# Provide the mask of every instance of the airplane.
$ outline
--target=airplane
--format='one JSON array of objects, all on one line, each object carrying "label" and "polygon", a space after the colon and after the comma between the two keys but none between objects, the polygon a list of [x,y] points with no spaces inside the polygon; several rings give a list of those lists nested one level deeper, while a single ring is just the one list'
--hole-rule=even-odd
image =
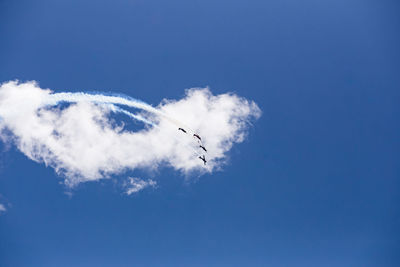
[{"label": "airplane", "polygon": [[199,135],[195,134],[192,135],[197,138],[201,141],[201,137]]},{"label": "airplane", "polygon": [[201,145],[198,147],[202,148],[206,153],[207,151],[207,150],[204,146]]},{"label": "airplane", "polygon": [[178,128],[178,132],[180,129],[182,132],[187,133],[186,130],[185,130],[182,128]]},{"label": "airplane", "polygon": [[204,165],[206,165],[206,161],[207,162],[204,155],[202,156],[204,157],[199,156],[199,160],[200,158],[204,163]]}]

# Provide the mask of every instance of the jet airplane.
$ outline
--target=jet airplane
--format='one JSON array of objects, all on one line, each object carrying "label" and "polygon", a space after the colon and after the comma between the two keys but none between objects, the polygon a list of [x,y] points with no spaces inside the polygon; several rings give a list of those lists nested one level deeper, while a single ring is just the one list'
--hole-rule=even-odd
[{"label": "jet airplane", "polygon": [[193,134],[193,136],[197,138],[201,141],[201,137],[197,134]]},{"label": "jet airplane", "polygon": [[204,162],[204,165],[206,165],[206,161],[207,162],[204,155],[201,157],[200,155],[199,158],[200,159]]},{"label": "jet airplane", "polygon": [[202,148],[206,153],[207,151],[207,150],[204,146],[201,145],[198,147]]}]

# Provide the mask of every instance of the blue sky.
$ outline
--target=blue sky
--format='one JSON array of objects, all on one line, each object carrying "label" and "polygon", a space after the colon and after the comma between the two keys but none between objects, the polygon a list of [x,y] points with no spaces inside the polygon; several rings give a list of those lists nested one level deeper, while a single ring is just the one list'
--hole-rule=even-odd
[{"label": "blue sky", "polygon": [[[400,32],[399,5],[397,1],[348,0],[322,1],[126,1],[53,1],[17,1],[5,0],[0,2],[0,80],[37,80],[42,88],[50,88],[56,91],[101,91],[123,93],[156,105],[164,98],[181,99],[186,88],[209,86],[214,94],[232,92],[257,102],[263,113],[250,129],[248,138],[229,152],[229,163],[220,171],[187,180],[169,167],[154,173],[139,170],[96,182],[79,184],[70,194],[52,168],[31,161],[14,147],[1,144],[0,165],[0,202],[8,208],[0,216],[0,266],[398,266],[400,245],[400,200],[398,123],[399,107]],[[159,186],[126,196],[118,181],[132,175],[156,179]]]}]

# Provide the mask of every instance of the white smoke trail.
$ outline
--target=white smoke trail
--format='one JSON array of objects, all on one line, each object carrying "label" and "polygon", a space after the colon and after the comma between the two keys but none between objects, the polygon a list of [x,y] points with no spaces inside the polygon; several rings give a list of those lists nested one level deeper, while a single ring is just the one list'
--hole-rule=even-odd
[{"label": "white smoke trail", "polygon": [[131,98],[119,96],[110,96],[103,94],[90,94],[82,92],[71,93],[67,92],[57,93],[49,95],[47,99],[45,100],[45,104],[50,105],[56,105],[61,102],[81,102],[83,101],[97,103],[106,103],[123,105],[144,110],[153,113],[160,115],[164,115],[164,114],[150,105],[142,101]]},{"label": "white smoke trail", "polygon": [[[49,95],[48,99],[43,103],[46,105],[54,106],[62,102],[67,102],[71,103],[76,102],[89,102],[101,105],[108,108],[112,111],[122,113],[133,119],[140,121],[148,125],[155,127],[157,127],[157,124],[147,119],[140,115],[134,114],[130,112],[115,105],[115,104],[122,105],[139,109],[144,110],[151,113],[156,115],[161,116],[171,123],[178,127],[185,127],[188,132],[190,137],[195,132],[188,127],[189,126],[184,126],[184,124],[170,117],[166,114],[146,103],[142,101],[129,97],[121,95],[115,96],[109,96],[104,93],[89,94],[84,92],[69,93],[63,92],[65,93],[58,93]],[[197,156],[203,156],[192,147],[190,147]],[[174,134],[172,137],[177,140],[180,141]],[[185,146],[189,147],[188,145]]]},{"label": "white smoke trail", "polygon": [[[131,118],[152,126],[157,128],[157,124],[147,119],[142,116],[134,114],[126,110],[116,106],[116,104],[126,106],[143,110],[162,117],[171,123],[178,127],[185,127],[185,129],[188,133],[189,136],[192,136],[195,132],[189,127],[183,123],[176,120],[172,118],[166,114],[146,103],[140,100],[135,99],[127,96],[119,95],[108,95],[104,93],[99,92],[95,94],[91,94],[83,92],[69,93],[71,92],[64,92],[49,95],[48,99],[45,101],[45,105],[49,105],[54,106],[62,102],[89,102],[99,104],[104,104],[105,107],[108,107],[111,111],[123,113]],[[190,147],[197,156],[202,156],[202,154],[197,151],[192,147]],[[179,140],[176,136],[173,136],[174,139]],[[203,143],[199,140],[200,144]]]},{"label": "white smoke trail", "polygon": [[106,104],[108,105],[104,105],[112,111],[116,113],[118,113],[116,112],[122,113],[135,120],[141,121],[142,122],[148,125],[155,127],[158,125],[140,115],[134,114],[130,112],[112,104]]},{"label": "white smoke trail", "polygon": [[[192,129],[185,124],[171,117],[157,109],[146,103],[142,101],[129,97],[121,95],[111,96],[107,95],[104,93],[94,94],[90,94],[83,92],[69,93],[71,92],[65,92],[61,93],[57,93],[49,95],[48,99],[45,100],[44,105],[56,105],[61,102],[85,102],[100,103],[117,104],[139,109],[149,112],[162,117],[179,127],[184,127],[192,134],[196,133]],[[134,118],[141,120],[141,119],[137,117]]]}]

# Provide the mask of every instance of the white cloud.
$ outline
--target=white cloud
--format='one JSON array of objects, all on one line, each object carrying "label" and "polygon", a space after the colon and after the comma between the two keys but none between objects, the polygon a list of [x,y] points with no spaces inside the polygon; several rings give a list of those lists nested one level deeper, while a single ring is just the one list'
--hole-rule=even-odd
[{"label": "white cloud", "polygon": [[[260,117],[261,112],[255,103],[233,94],[223,94],[214,96],[208,88],[196,88],[187,90],[185,98],[178,100],[164,100],[156,109],[150,108],[144,103],[137,106],[143,110],[139,115],[146,119],[156,122],[158,126],[146,125],[142,130],[134,132],[121,126],[115,126],[114,119],[110,118],[113,111],[112,104],[106,105],[90,99],[85,99],[69,105],[50,107],[46,106],[55,95],[48,89],[41,89],[35,82],[19,83],[14,81],[2,84],[0,88],[0,137],[4,142],[15,144],[19,150],[32,160],[51,166],[56,172],[64,177],[67,185],[72,186],[82,182],[107,178],[114,174],[136,169],[156,169],[162,166],[167,166],[186,174],[194,171],[200,173],[211,172],[217,169],[224,163],[227,153],[234,143],[243,142],[251,119]],[[197,158],[201,151],[192,135],[193,131],[200,134],[207,151],[206,157],[208,161],[206,166]],[[105,101],[129,106],[132,101],[117,97]],[[186,135],[177,130],[178,126],[189,130]]]},{"label": "white cloud", "polygon": [[127,187],[126,194],[129,195],[138,192],[148,187],[156,187],[157,183],[153,180],[150,179],[146,181],[139,178],[133,178],[129,177],[127,182],[125,186]]},{"label": "white cloud", "polygon": [[5,206],[3,206],[5,205],[0,203],[0,213],[8,211],[7,210]]}]

